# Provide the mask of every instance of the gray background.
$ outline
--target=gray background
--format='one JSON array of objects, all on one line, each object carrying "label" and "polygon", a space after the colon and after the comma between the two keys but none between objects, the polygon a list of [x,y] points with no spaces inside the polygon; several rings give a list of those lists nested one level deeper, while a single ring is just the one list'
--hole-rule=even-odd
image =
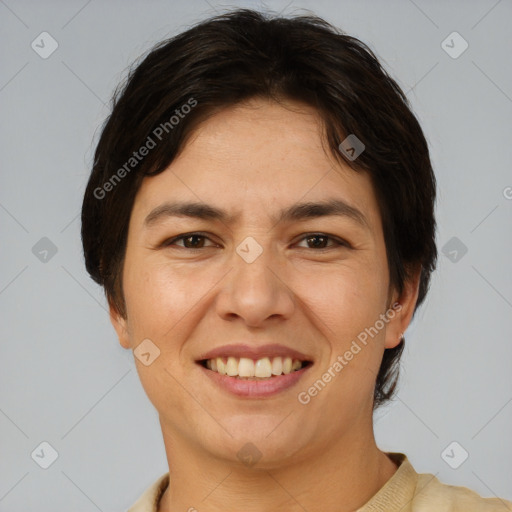
[{"label": "gray background", "polygon": [[[2,165],[0,195],[2,255],[0,273],[1,350],[0,365],[0,511],[118,511],[126,509],[167,467],[158,419],[139,382],[131,352],[121,348],[109,321],[102,291],[86,274],[81,254],[79,211],[99,128],[108,111],[109,97],[130,63],[157,42],[218,11],[237,5],[261,8],[260,2],[225,3],[190,0],[185,5],[168,1],[0,1],[1,66],[0,83]],[[511,160],[512,76],[511,1],[305,1],[265,3],[270,9],[290,14],[308,9],[371,45],[406,92],[429,140],[440,192],[437,207],[440,260],[427,301],[409,327],[399,394],[392,404],[376,413],[376,433],[381,449],[406,452],[418,472],[431,472],[447,483],[468,486],[481,494],[512,499],[512,346],[510,334],[512,305],[511,238],[512,188]],[[30,45],[46,30],[60,46],[45,60]],[[46,470],[39,466],[51,453],[35,449],[45,440],[58,452],[58,459]],[[464,42],[454,37],[441,44],[455,30],[470,46],[456,59],[444,51],[459,52]],[[447,457],[440,455],[453,440],[459,443]],[[470,455],[456,470],[449,467],[463,460],[464,450]],[[54,255],[49,244],[46,236],[58,249]]]}]

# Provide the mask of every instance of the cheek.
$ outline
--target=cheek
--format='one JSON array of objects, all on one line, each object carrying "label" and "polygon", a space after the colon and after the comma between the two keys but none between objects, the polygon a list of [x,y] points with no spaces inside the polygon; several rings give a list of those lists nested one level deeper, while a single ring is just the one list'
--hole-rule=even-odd
[{"label": "cheek", "polygon": [[147,396],[154,406],[159,411],[171,408],[178,414],[184,413],[183,408],[184,398],[181,394],[180,387],[176,385],[174,363],[179,361],[179,343],[168,343],[177,334],[173,329],[188,310],[186,302],[187,293],[183,288],[183,282],[162,265],[157,266],[148,261],[133,256],[126,259],[123,284],[132,345],[134,349],[144,340],[149,340],[156,345],[157,349],[150,345],[151,357],[155,357],[148,366],[139,360],[135,352],[134,357],[139,378]]},{"label": "cheek", "polygon": [[[326,365],[329,369],[338,360],[337,369],[344,368],[336,374],[343,374],[343,379],[339,379],[338,385],[343,381],[343,387],[345,391],[352,388],[356,394],[368,392],[373,385],[372,379],[377,374],[383,352],[383,345],[385,337],[385,328],[376,332],[372,328],[385,310],[387,294],[387,284],[386,273],[382,271],[377,259],[361,265],[345,266],[326,273],[318,272],[307,277],[304,281],[303,292],[314,309],[321,322],[317,324],[326,338],[324,342],[328,343],[329,361]],[[342,362],[338,359],[341,355]]]},{"label": "cheek", "polygon": [[131,320],[132,332],[149,337],[154,336],[156,340],[161,337],[165,328],[169,329],[185,312],[190,299],[190,290],[194,284],[184,278],[182,273],[175,271],[170,271],[169,265],[154,264],[149,257],[143,261],[134,258],[126,262],[123,285],[127,308],[128,316]]},{"label": "cheek", "polygon": [[385,283],[381,282],[383,275],[379,274],[377,265],[369,261],[367,262],[341,265],[337,268],[331,267],[315,271],[301,272],[301,292],[303,296],[321,316],[326,325],[337,335],[343,333],[354,335],[354,329],[367,326],[369,321],[373,323],[385,304],[386,292]]}]

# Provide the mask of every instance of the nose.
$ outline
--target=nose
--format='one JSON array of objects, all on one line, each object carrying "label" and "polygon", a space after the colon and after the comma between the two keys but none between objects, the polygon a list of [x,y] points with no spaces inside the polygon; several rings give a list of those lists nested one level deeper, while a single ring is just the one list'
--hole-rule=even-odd
[{"label": "nose", "polygon": [[265,327],[270,321],[275,322],[290,318],[295,308],[294,294],[287,282],[284,268],[285,262],[280,261],[269,247],[265,246],[257,258],[253,260],[243,257],[238,253],[234,253],[232,261],[233,268],[222,281],[223,285],[218,294],[216,304],[218,314],[225,320],[241,319],[248,327]]}]

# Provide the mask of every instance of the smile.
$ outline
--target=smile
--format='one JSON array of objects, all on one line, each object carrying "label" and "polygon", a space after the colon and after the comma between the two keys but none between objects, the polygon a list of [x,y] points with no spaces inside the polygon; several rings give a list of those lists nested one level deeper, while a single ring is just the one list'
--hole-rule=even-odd
[{"label": "smile", "polygon": [[283,357],[279,356],[273,357],[264,357],[256,360],[245,357],[220,357],[204,360],[200,362],[204,367],[219,374],[246,380],[262,380],[271,379],[282,375],[286,375],[298,371],[307,366],[310,362],[288,357]]}]

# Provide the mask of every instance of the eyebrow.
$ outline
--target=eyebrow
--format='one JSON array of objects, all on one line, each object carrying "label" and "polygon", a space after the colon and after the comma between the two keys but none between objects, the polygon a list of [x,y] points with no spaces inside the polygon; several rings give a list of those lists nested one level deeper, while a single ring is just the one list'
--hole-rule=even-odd
[{"label": "eyebrow", "polygon": [[[333,198],[324,201],[299,203],[281,210],[276,217],[272,217],[273,222],[292,222],[327,216],[340,216],[350,218],[362,226],[371,230],[370,224],[365,216],[360,210],[340,199]],[[161,220],[170,217],[187,217],[205,220],[214,220],[226,223],[233,223],[239,218],[239,214],[233,216],[223,209],[201,202],[181,202],[166,202],[153,209],[144,220],[144,226],[149,227]]]}]

